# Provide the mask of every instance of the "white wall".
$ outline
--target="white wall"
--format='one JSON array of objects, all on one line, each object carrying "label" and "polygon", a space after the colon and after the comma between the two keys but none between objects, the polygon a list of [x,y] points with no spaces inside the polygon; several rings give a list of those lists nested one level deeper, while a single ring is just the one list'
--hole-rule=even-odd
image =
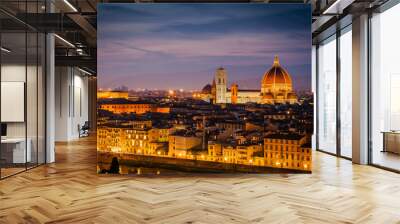
[{"label": "white wall", "polygon": [[75,70],[73,85],[74,86],[72,99],[74,100],[73,104],[72,113],[71,128],[72,126],[72,136],[77,137],[79,137],[79,134],[77,126],[80,125],[82,126],[85,122],[86,121],[88,121],[88,77],[85,77],[81,75],[83,74],[79,72],[77,76],[76,71],[78,70]]},{"label": "white wall", "polygon": [[[2,65],[1,68],[1,81],[12,81],[25,82],[26,68],[24,63],[24,65],[12,64],[14,65],[9,64],[11,65]],[[7,137],[25,137],[25,122],[9,122],[11,123],[7,123]],[[1,110],[7,110],[7,108],[1,108]]]},{"label": "white wall", "polygon": [[55,141],[67,141],[79,138],[78,125],[83,125],[88,119],[88,77],[84,76],[84,74],[75,68],[69,67],[56,67],[56,80],[55,84],[56,88],[55,95]]},{"label": "white wall", "polygon": [[[44,82],[43,77],[44,75],[40,67],[22,64],[3,64],[1,67],[1,82],[23,82],[26,86],[26,100],[20,112],[26,114],[26,120],[21,122],[5,122],[7,125],[7,138],[25,138],[25,134],[29,140],[32,158],[31,162],[37,162],[36,159],[39,159],[38,163],[44,163],[44,154],[45,146],[44,137],[45,133],[44,128],[45,123],[43,111],[44,109],[44,88],[43,90]],[[0,108],[3,112],[7,110],[13,110],[10,108]],[[21,90],[21,94],[24,94],[24,90]],[[6,111],[9,113],[14,113],[11,111]],[[6,95],[1,97],[7,97]]]},{"label": "white wall", "polygon": [[[1,82],[22,82],[27,83],[27,108],[28,136],[29,138],[30,129],[32,129],[32,134],[34,131],[36,137],[37,114],[36,112],[37,102],[38,104],[36,88],[37,82],[36,77],[36,67],[32,66],[25,67],[25,65],[10,64],[8,65],[3,65],[1,68],[1,75],[2,73]],[[7,133],[9,137],[25,137],[25,122],[7,122]],[[28,77],[28,82],[25,81],[26,76],[26,72],[28,72],[27,79]],[[2,110],[7,110],[7,108],[2,108]],[[40,107],[44,105],[38,105]]]}]

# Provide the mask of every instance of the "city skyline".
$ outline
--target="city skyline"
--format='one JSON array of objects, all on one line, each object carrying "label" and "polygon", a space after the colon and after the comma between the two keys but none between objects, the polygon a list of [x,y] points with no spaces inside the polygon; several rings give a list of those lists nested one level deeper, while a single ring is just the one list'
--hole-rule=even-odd
[{"label": "city skyline", "polygon": [[199,90],[211,81],[216,68],[222,66],[226,68],[230,81],[238,83],[242,89],[260,89],[259,83],[264,73],[271,67],[274,56],[279,55],[282,64],[293,77],[295,91],[310,90],[311,86],[311,60],[310,25],[309,16],[304,16],[311,13],[309,6],[305,5],[297,5],[207,4],[178,4],[148,5],[103,4],[99,6],[99,37],[98,42],[99,78],[99,88],[105,89],[126,86],[130,89],[174,89]]}]

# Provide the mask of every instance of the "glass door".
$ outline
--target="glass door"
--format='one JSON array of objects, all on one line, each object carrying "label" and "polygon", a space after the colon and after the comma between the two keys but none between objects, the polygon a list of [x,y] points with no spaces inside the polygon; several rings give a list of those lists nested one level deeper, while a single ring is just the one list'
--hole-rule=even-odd
[{"label": "glass door", "polygon": [[[41,164],[45,163],[45,61],[46,57],[45,48],[45,35],[29,25],[17,20],[13,17],[0,12],[0,45],[1,49],[0,66],[0,86],[1,98],[0,113],[1,133],[0,156],[0,178],[4,178],[37,166]],[[14,10],[21,15],[24,13],[43,13],[45,9],[43,9],[44,1],[10,1],[6,2],[0,2],[0,7]]]},{"label": "glass door", "polygon": [[27,143],[26,94],[27,68],[26,64],[27,58],[26,44],[27,40],[25,31],[20,32],[1,32],[1,45],[2,49],[1,54],[1,108],[1,127],[2,131],[1,142],[1,176],[6,177],[26,170],[27,163],[31,162],[31,151],[25,149],[31,144]]}]

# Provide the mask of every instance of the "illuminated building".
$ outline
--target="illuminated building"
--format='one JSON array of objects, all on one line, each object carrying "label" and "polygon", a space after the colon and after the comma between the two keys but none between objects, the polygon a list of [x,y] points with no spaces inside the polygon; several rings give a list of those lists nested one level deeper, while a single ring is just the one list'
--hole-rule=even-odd
[{"label": "illuminated building", "polygon": [[104,151],[118,152],[122,152],[126,151],[125,138],[125,131],[126,129],[122,127],[111,127],[103,126],[103,127],[97,129],[97,150]]},{"label": "illuminated building", "polygon": [[115,99],[120,98],[127,99],[129,98],[129,94],[128,91],[97,91],[97,98],[100,99]]},{"label": "illuminated building", "polygon": [[[264,145],[255,143],[239,144],[231,144],[209,141],[207,151],[196,157],[194,159],[207,160],[217,162],[261,166],[268,166],[278,168],[305,170],[311,170],[311,161],[312,153],[307,136],[295,134],[269,134],[264,139]],[[98,143],[97,147],[99,151],[107,151],[117,153],[130,153],[147,155],[164,156],[189,159],[193,159],[196,151],[202,151],[202,138],[189,134],[176,133],[169,135],[169,128],[156,128],[141,126],[132,127],[132,125],[126,126],[104,126],[98,129]]]},{"label": "illuminated building", "polygon": [[254,121],[246,120],[245,125],[245,130],[248,131],[260,131],[260,132],[264,131],[264,128],[263,123]]},{"label": "illuminated building", "polygon": [[263,148],[262,144],[249,144],[247,145],[241,146],[243,145],[237,146],[238,155],[241,156],[237,158],[238,162],[238,163],[250,165],[254,165],[254,157],[257,152],[258,152],[262,153],[263,149]]},{"label": "illuminated building", "polygon": [[215,104],[216,102],[216,84],[215,79],[213,79],[211,87],[211,92],[210,90],[211,98],[211,103]]},{"label": "illuminated building", "polygon": [[192,96],[193,96],[193,98],[199,99],[203,100],[207,102],[213,103],[212,98],[212,93],[211,95],[212,87],[210,84],[206,84],[208,85],[204,86],[201,92],[194,92]]},{"label": "illuminated building", "polygon": [[292,80],[290,74],[280,65],[279,58],[275,56],[273,65],[264,75],[262,79],[261,90],[261,103],[265,104],[284,103],[288,103],[292,104],[297,102],[297,96],[293,90]]},{"label": "illuminated building", "polygon": [[227,89],[227,73],[225,69],[221,67],[217,69],[215,75],[216,91],[216,98],[215,96],[216,101],[214,102],[219,103],[227,103],[227,94],[228,96]]},{"label": "illuminated building", "polygon": [[253,161],[252,165],[257,166],[266,166],[265,163],[265,158],[262,156],[255,155],[254,157],[253,155]]},{"label": "illuminated building", "polygon": [[101,103],[100,105],[100,109],[106,110],[112,112],[116,114],[128,113],[132,113],[141,114],[149,112],[154,112],[156,108],[154,104],[146,102],[139,101],[119,100],[115,100],[105,103]]},{"label": "illuminated building", "polygon": [[152,142],[168,142],[169,138],[169,129],[167,128],[154,128],[153,126],[153,128],[149,130],[149,141]]},{"label": "illuminated building", "polygon": [[279,112],[275,113],[267,114],[264,115],[264,119],[268,119],[281,120],[296,119],[295,114],[291,114],[289,111],[285,111],[283,112]]},{"label": "illuminated building", "polygon": [[155,112],[160,113],[170,113],[170,108],[169,107],[161,106],[157,106]]},{"label": "illuminated building", "polygon": [[149,143],[150,151],[150,155],[163,156],[169,155],[168,154],[168,142],[151,142]]},{"label": "illuminated building", "polygon": [[169,148],[168,155],[174,157],[186,157],[188,153],[188,150],[190,150],[194,148],[201,147],[202,142],[202,138],[192,135],[181,135],[177,133],[176,133],[169,136]]},{"label": "illuminated building", "polygon": [[235,146],[223,146],[222,149],[222,154],[223,160],[221,161],[228,163],[242,164],[249,165],[254,165],[253,154],[256,152],[262,151],[262,145],[239,145]]},{"label": "illuminated building", "polygon": [[224,144],[210,141],[208,144],[208,160],[218,162],[230,163],[250,165],[254,165],[254,153],[258,152],[262,152],[263,150],[262,144],[258,144],[236,145]]},{"label": "illuminated building", "polygon": [[[252,102],[255,103],[267,104],[288,103],[293,104],[298,102],[296,93],[293,90],[292,80],[290,75],[280,64],[278,57],[276,55],[272,66],[263,76],[261,80],[261,89],[252,90],[250,89],[239,89],[239,85],[235,83],[232,84],[229,89],[227,85],[228,79],[227,71],[221,67],[217,69],[210,90],[201,94],[203,95],[196,95],[204,100],[219,104],[229,103],[236,104],[240,104]],[[209,95],[211,95],[211,99],[209,99]]]},{"label": "illuminated building", "polygon": [[[238,85],[234,83],[231,85],[231,89],[228,89],[227,84],[228,81],[227,72],[222,66],[216,70],[215,76],[212,82],[211,90],[208,92],[211,96],[210,102],[220,104],[227,103],[231,103],[235,104],[239,103],[256,102],[260,102],[260,90],[253,90],[245,89],[247,90],[239,89]],[[202,99],[205,100],[207,99]]]},{"label": "illuminated building", "polygon": [[128,124],[132,126],[133,129],[147,129],[152,128],[152,121],[150,120],[131,120],[133,121],[129,121]]},{"label": "illuminated building", "polygon": [[149,154],[149,149],[150,149],[149,145],[148,134],[148,130],[146,129],[128,129],[130,130],[126,130],[126,138],[127,152],[139,154]]},{"label": "illuminated building", "polygon": [[127,151],[132,153],[150,155],[157,154],[156,149],[163,146],[162,142],[167,142],[168,140],[169,128],[153,128],[145,127],[143,128],[135,128],[126,130],[126,139]]},{"label": "illuminated building", "polygon": [[296,169],[305,170],[311,170],[311,156],[312,158],[311,146],[307,137],[302,135],[294,134],[273,134],[267,135],[264,139],[264,154],[265,166],[270,166],[280,168]]},{"label": "illuminated building", "polygon": [[231,103],[233,104],[237,104],[238,102],[238,94],[239,88],[238,90],[238,85],[234,83],[234,84],[231,85]]},{"label": "illuminated building", "polygon": [[237,163],[236,156],[236,151],[234,147],[229,145],[227,146],[223,146],[222,149],[222,162],[227,163]]},{"label": "illuminated building", "polygon": [[[97,134],[98,142],[98,150],[103,151],[107,151],[129,153],[142,154],[149,155],[153,155],[157,154],[157,149],[164,147],[168,141],[169,129],[167,128],[155,128],[151,127],[151,121],[132,121],[127,124],[129,125],[120,126],[116,125],[116,126],[109,125],[98,128],[98,136]],[[162,149],[165,151],[163,153],[165,154],[166,149]]]},{"label": "illuminated building", "polygon": [[209,141],[211,142],[208,142],[208,159],[211,161],[219,162],[223,162],[222,155],[222,145],[218,143]]},{"label": "illuminated building", "polygon": [[153,103],[144,101],[132,101],[125,99],[118,99],[114,100],[101,102],[99,104],[99,108],[103,110],[106,110],[112,112],[116,114],[131,113],[142,114],[150,112],[167,113],[171,112],[169,107],[161,106],[159,107]]},{"label": "illuminated building", "polygon": [[239,130],[244,130],[245,126],[244,122],[240,121],[230,120],[220,120],[215,123],[215,126],[219,129],[223,130],[223,133],[219,136],[225,138],[231,136],[236,132]]}]

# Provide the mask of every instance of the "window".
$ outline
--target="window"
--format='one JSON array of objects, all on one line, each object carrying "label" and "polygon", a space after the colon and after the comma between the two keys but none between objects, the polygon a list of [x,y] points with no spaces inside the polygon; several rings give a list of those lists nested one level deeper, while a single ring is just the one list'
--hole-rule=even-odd
[{"label": "window", "polygon": [[336,135],[337,131],[336,118],[336,74],[336,35],[321,43],[317,51],[318,69],[318,92],[317,96],[318,120],[317,128],[318,132],[318,149],[321,150],[332,153],[336,153]]},{"label": "window", "polygon": [[371,61],[371,75],[370,79],[371,85],[370,117],[371,123],[370,128],[372,145],[371,154],[372,163],[378,165],[397,170],[400,170],[400,101],[398,97],[400,94],[400,65],[398,55],[400,51],[400,34],[397,29],[400,18],[400,3],[379,14],[375,14],[371,19]]},{"label": "window", "polygon": [[340,152],[341,156],[344,156],[350,158],[352,157],[352,38],[351,25],[342,31],[340,38],[340,78]]}]

